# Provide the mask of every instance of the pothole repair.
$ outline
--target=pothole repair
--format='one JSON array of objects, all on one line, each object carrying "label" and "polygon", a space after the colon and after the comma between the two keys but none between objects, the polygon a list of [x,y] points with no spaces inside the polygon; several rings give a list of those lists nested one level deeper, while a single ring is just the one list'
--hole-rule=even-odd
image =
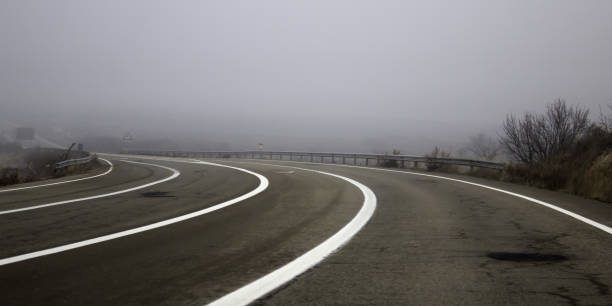
[{"label": "pothole repair", "polygon": [[546,262],[563,261],[568,259],[566,256],[557,254],[535,253],[525,253],[503,252],[492,252],[487,254],[487,257],[498,260],[506,261],[523,262]]}]

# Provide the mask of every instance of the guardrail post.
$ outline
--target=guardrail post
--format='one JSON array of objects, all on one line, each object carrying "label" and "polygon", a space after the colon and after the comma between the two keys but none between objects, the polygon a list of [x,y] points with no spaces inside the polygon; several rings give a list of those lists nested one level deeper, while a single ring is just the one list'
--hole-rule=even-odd
[{"label": "guardrail post", "polygon": [[315,161],[313,159],[313,153],[310,153],[310,162],[311,162]]},{"label": "guardrail post", "polygon": [[331,157],[332,158],[331,163],[334,164],[335,164],[335,156],[336,155],[332,154]]}]

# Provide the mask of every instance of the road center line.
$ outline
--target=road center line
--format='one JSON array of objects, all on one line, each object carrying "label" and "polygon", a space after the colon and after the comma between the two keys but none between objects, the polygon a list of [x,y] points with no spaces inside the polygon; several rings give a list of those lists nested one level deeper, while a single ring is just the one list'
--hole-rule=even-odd
[{"label": "road center line", "polygon": [[[275,161],[280,162],[304,164],[324,165],[328,165],[340,167],[355,168],[389,172],[408,174],[427,177],[442,179],[471,185],[499,192],[503,193],[529,201],[546,207],[554,210],[590,225],[607,233],[612,235],[612,228],[608,226],[578,214],[557,206],[553,204],[546,202],[527,196],[517,193],[481,184],[468,181],[435,175],[406,171],[357,166],[351,165],[342,165],[308,162],[288,161]],[[262,161],[259,159],[249,159],[247,160]],[[262,163],[265,164],[272,165],[274,164]]]},{"label": "road center line", "polygon": [[241,168],[206,162],[194,162],[194,163],[228,168],[238,170],[255,176],[259,179],[260,183],[256,188],[249,192],[233,199],[217,204],[211,207],[180,216],[127,230],[86,240],[56,247],[2,259],[0,259],[0,266],[6,265],[48,255],[66,251],[82,247],[107,241],[155,229],[197,217],[226,207],[237,203],[252,197],[266,190],[269,185],[267,178],[257,173]]},{"label": "road center line", "polygon": [[61,201],[44,204],[36,205],[22,208],[14,209],[10,210],[0,211],[0,215],[8,214],[31,210],[54,206],[77,202],[95,199],[112,196],[129,192],[145,188],[165,182],[169,181],[177,177],[181,174],[178,170],[168,167],[160,165],[140,162],[133,161],[121,160],[124,162],[147,165],[165,169],[171,171],[173,174],[163,179],[152,182],[142,185],[122,190],[98,195],[80,198]]},{"label": "road center line", "polygon": [[[361,183],[349,178],[331,173],[316,170],[280,165],[272,165],[273,166],[289,168],[323,174],[338,178],[348,182],[356,187],[363,193],[364,199],[362,207],[352,220],[332,236],[314,248],[285,265],[258,279],[208,304],[213,306],[226,305],[247,305],[262,297],[283,285],[319,263],[331,254],[340,248],[356,235],[371,218],[376,208],[377,200],[375,195],[371,189]],[[263,164],[269,166],[272,164]]]},{"label": "road center line", "polygon": [[7,189],[0,190],[0,194],[1,193],[20,190],[30,189],[50,186],[73,182],[87,180],[103,176],[109,174],[114,168],[113,164],[108,160],[101,158],[98,159],[102,160],[107,163],[110,167],[106,172],[99,174],[83,178],[76,179],[58,182],[38,185],[22,187]]}]

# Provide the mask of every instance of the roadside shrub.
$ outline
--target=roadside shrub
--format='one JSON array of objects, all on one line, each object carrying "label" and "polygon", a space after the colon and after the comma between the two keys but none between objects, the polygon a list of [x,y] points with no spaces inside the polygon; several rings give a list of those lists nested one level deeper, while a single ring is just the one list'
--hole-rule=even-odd
[{"label": "roadside shrub", "polygon": [[503,180],[511,182],[530,185],[535,187],[556,190],[563,188],[566,184],[568,180],[568,174],[565,168],[559,164],[547,162],[537,162],[539,163],[525,164],[508,164],[504,170]]},{"label": "roadside shrub", "polygon": [[605,130],[598,126],[592,126],[587,133],[565,152],[556,155],[549,160],[517,164],[506,165],[502,180],[554,190],[559,190],[607,202],[612,202],[612,133]]},{"label": "roadside shrub", "polygon": [[[62,151],[48,149],[34,148],[32,149],[21,149],[17,152],[10,154],[0,154],[0,185],[7,185],[42,180],[86,171],[103,166],[100,162],[96,159],[89,163],[71,166],[59,169],[54,169],[54,164],[60,161],[65,153]],[[69,158],[75,158],[82,157],[83,152],[72,152]]]},{"label": "roadside shrub", "polygon": [[8,185],[13,184],[19,183],[18,169],[16,168],[3,168],[5,169],[0,169],[0,186]]},{"label": "roadside shrub", "polygon": [[568,106],[564,100],[560,99],[549,105],[547,105],[545,114],[540,114],[526,113],[522,118],[518,118],[512,114],[507,116],[503,124],[503,135],[500,136],[500,141],[511,155],[517,160],[526,163],[548,161],[560,154],[565,152],[575,144],[577,140],[581,138],[591,125],[589,118],[589,110],[580,107]]},{"label": "roadside shrub", "polygon": [[500,180],[502,177],[503,173],[504,172],[496,169],[485,168],[475,167],[474,169],[470,170],[467,174],[471,176],[477,177],[494,180]]},{"label": "roadside shrub", "polygon": [[426,154],[425,157],[426,158],[425,163],[427,171],[436,171],[453,172],[457,172],[457,167],[453,165],[448,164],[441,162],[436,159],[445,158],[450,158],[451,154],[440,149],[436,146],[430,154]]},{"label": "roadside shrub", "polygon": [[[605,154],[601,155],[585,173],[583,178],[577,186],[573,185],[572,186],[575,192],[580,195],[607,202],[612,202],[612,149]],[[571,183],[576,184],[576,181]]]}]

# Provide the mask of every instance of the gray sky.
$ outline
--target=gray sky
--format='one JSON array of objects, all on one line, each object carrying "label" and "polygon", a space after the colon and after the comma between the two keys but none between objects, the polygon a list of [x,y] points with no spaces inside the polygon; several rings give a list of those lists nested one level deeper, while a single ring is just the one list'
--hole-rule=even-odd
[{"label": "gray sky", "polygon": [[214,144],[206,149],[254,149],[257,142],[265,142],[266,149],[377,152],[400,148],[404,153],[422,154],[436,144],[456,149],[468,136],[483,131],[494,133],[508,112],[538,111],[558,97],[597,110],[599,105],[612,104],[612,1],[539,1],[535,0],[483,1],[147,1],[44,1],[6,0],[0,1],[0,118],[24,125],[48,126],[77,135],[120,135],[130,129],[136,137],[172,138],[187,145]]}]

